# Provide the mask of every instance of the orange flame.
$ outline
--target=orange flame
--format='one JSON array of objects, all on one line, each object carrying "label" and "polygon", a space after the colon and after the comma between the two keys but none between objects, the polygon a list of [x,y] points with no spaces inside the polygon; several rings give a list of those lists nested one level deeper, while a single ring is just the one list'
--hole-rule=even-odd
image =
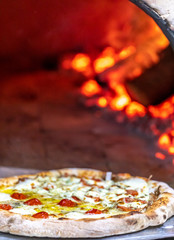
[{"label": "orange flame", "polygon": [[164,149],[166,149],[169,153],[170,154],[174,154],[174,139],[172,133],[173,135],[173,130],[170,131],[170,132],[162,134],[159,138],[158,141],[159,146]]},{"label": "orange flame", "polygon": [[168,153],[174,154],[174,146],[170,146],[168,150],[170,152]]},{"label": "orange flame", "polygon": [[77,71],[82,72],[86,70],[87,68],[88,67],[89,67],[91,61],[88,55],[80,53],[76,55],[73,59],[71,65],[72,63],[72,68]]},{"label": "orange flame", "polygon": [[99,107],[103,107],[102,108],[107,106],[108,103],[106,98],[105,97],[101,97],[97,100],[99,101],[97,102]]},{"label": "orange flame", "polygon": [[101,88],[95,80],[87,80],[89,81],[85,82],[81,88],[81,93],[88,97],[90,97],[100,92],[101,90]]},{"label": "orange flame", "polygon": [[133,46],[128,46],[128,47],[123,49],[119,54],[119,58],[123,60],[124,59],[128,57],[134,53],[136,52],[136,48]]},{"label": "orange flame", "polygon": [[171,136],[173,136],[174,138],[174,130],[171,130],[170,134],[171,132]]},{"label": "orange flame", "polygon": [[167,157],[166,156],[160,152],[157,152],[155,155],[156,158],[163,160]]},{"label": "orange flame", "polygon": [[146,110],[144,106],[136,102],[132,102],[127,106],[126,110],[126,114],[130,117],[136,116],[137,115],[141,117],[144,117],[146,113]]},{"label": "orange flame", "polygon": [[156,43],[159,48],[161,49],[165,49],[168,45],[169,43],[165,35],[163,34],[161,34],[161,30],[159,26],[158,25],[154,25],[154,32],[155,30],[158,34],[159,33],[157,40],[156,38]]},{"label": "orange flame", "polygon": [[114,110],[118,110],[118,111],[122,110],[128,105],[131,100],[130,100],[129,96],[123,95],[124,96],[117,97],[112,99],[110,103],[110,107]]},{"label": "orange flame", "polygon": [[120,96],[125,95],[127,97],[129,97],[127,92],[124,86],[120,84],[117,83],[117,85],[115,85],[115,92],[118,93],[116,94]]},{"label": "orange flame", "polygon": [[152,116],[158,118],[167,119],[170,115],[174,113],[174,108],[172,100],[173,97],[170,98],[163,103],[157,106],[149,106],[148,109]]},{"label": "orange flame", "polygon": [[115,63],[116,57],[114,49],[110,47],[106,47],[108,48],[105,48],[101,55],[94,61],[94,69],[96,73],[98,73],[102,72],[106,69],[113,66]]},{"label": "orange flame", "polygon": [[[128,118],[139,117],[144,117],[147,113],[154,118],[159,118],[164,120],[172,117],[174,113],[174,96],[173,96],[158,106],[150,106],[146,108],[137,102],[131,100],[124,86],[124,81],[129,78],[132,79],[141,75],[146,68],[148,68],[159,61],[159,52],[167,47],[169,43],[167,39],[161,31],[161,29],[151,20],[149,27],[148,36],[142,37],[136,42],[132,42],[131,45],[122,48],[118,46],[117,50],[111,47],[106,47],[98,57],[94,61],[86,54],[80,53],[75,55],[72,60],[72,56],[63,60],[62,65],[66,70],[71,68],[82,73],[88,78],[96,74],[98,74],[109,68],[114,66],[115,70],[111,72],[107,71],[107,81],[108,87],[112,90],[109,92],[103,91],[102,87],[93,79],[89,79],[81,86],[81,93],[87,97],[91,97],[95,95],[94,99],[88,99],[89,106],[96,105],[102,108],[109,107],[115,111],[120,111],[124,110],[124,112]],[[161,132],[157,125],[154,123],[149,127],[155,136],[159,136],[158,142],[158,146],[170,154],[174,154],[174,139],[172,143],[172,138],[174,138],[174,130],[167,129],[165,134],[164,132],[160,137]],[[167,157],[159,151],[155,154],[156,158],[163,160]],[[117,122],[123,122],[125,118],[123,114],[117,114]],[[98,93],[101,96],[96,96]],[[173,160],[173,166],[174,164],[174,158]]]},{"label": "orange flame", "polygon": [[170,139],[168,135],[166,134],[162,134],[164,135],[161,135],[158,141],[159,145],[164,148],[165,148],[170,145]]}]

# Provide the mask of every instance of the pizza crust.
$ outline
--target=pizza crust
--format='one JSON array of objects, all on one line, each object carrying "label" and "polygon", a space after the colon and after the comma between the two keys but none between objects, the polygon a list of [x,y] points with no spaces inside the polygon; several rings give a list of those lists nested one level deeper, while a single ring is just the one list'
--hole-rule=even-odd
[{"label": "pizza crust", "polygon": [[[34,236],[41,237],[61,237],[65,238],[90,237],[101,237],[122,234],[138,231],[146,228],[150,226],[154,226],[159,225],[163,223],[174,214],[174,190],[164,183],[150,180],[151,184],[156,186],[157,191],[153,204],[148,207],[146,212],[142,213],[138,212],[131,212],[126,214],[118,215],[106,218],[100,219],[83,219],[79,220],[63,219],[39,219],[33,218],[29,216],[21,216],[23,215],[7,212],[9,211],[0,210],[0,231],[18,235],[34,237]],[[95,176],[105,177],[106,173],[100,171],[88,169],[64,169],[56,171],[51,171],[38,174],[44,176],[48,175],[55,176],[60,176],[66,173],[79,176]],[[24,175],[22,176],[9,178],[0,180],[0,184],[4,184],[6,185],[15,183],[21,178],[34,178],[36,175]],[[130,175],[123,175],[112,175],[119,180],[124,179]]]}]

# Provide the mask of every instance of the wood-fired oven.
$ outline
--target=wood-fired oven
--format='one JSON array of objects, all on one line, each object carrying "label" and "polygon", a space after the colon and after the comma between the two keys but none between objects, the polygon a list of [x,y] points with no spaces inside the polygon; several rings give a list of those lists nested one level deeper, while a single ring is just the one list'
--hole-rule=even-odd
[{"label": "wood-fired oven", "polygon": [[[173,22],[174,10],[165,9],[161,1],[132,1],[142,8],[146,13],[132,3],[127,0],[96,0],[76,1],[66,0],[62,1],[34,0],[0,0],[0,33],[0,70],[1,74],[0,85],[0,162],[1,166],[7,166],[42,169],[52,169],[66,167],[85,167],[118,172],[127,172],[147,177],[152,174],[155,179],[163,180],[174,186],[174,70],[173,52],[174,34]],[[159,26],[146,14],[147,13],[153,17]],[[165,4],[170,4],[173,2],[168,0]]]}]

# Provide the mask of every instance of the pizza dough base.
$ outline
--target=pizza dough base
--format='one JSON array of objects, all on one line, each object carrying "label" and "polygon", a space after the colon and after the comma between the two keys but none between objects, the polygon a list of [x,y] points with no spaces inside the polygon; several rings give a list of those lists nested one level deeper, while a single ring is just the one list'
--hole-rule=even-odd
[{"label": "pizza dough base", "polygon": [[[163,223],[170,217],[174,214],[174,190],[170,188],[167,184],[160,182],[154,181],[150,181],[157,184],[157,187],[160,186],[160,193],[157,200],[149,207],[146,212],[142,213],[137,212],[133,212],[125,214],[113,216],[108,218],[98,219],[84,219],[78,220],[64,219],[60,220],[56,219],[37,219],[27,216],[21,216],[23,215],[7,212],[9,211],[0,210],[0,231],[18,235],[34,237],[54,237],[75,238],[79,237],[83,238],[92,237],[101,237],[122,234],[138,231],[146,228],[150,226],[154,226],[159,225]],[[52,171],[45,173],[41,173],[42,176],[47,175],[58,175],[62,173],[74,174],[80,176],[105,176],[105,173],[100,171],[83,169],[64,169],[56,171]],[[0,180],[0,184],[16,183],[19,177],[33,177],[36,175],[26,175],[24,176],[14,177]]]}]

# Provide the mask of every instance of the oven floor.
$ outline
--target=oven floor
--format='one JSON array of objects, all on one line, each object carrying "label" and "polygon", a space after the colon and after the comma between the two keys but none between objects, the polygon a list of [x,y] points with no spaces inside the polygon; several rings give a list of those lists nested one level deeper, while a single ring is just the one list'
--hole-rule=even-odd
[{"label": "oven floor", "polygon": [[170,160],[160,160],[155,158],[154,154],[157,149],[153,140],[141,133],[138,133],[135,126],[130,131],[130,126],[118,125],[111,117],[106,119],[101,116],[101,112],[85,108],[79,96],[77,87],[81,81],[82,77],[76,73],[61,71],[55,72],[41,72],[8,76],[2,76],[0,82],[0,165],[3,166],[38,169],[56,169],[68,167],[78,167],[98,169],[106,171],[121,172],[128,172],[134,175],[139,175],[147,177],[153,174],[153,179],[165,181],[174,187],[174,167]]}]

